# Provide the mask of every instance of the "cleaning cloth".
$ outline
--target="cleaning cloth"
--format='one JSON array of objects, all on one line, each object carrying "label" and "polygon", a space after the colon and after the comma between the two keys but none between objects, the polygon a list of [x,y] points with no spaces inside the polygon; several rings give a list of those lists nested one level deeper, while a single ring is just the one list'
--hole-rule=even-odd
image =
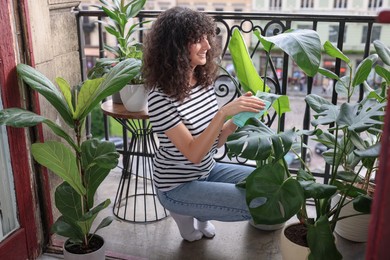
[{"label": "cleaning cloth", "polygon": [[[242,112],[233,116],[233,123],[239,127],[245,126],[244,125],[249,118],[254,117],[258,119],[268,110],[271,104],[271,102],[266,100],[262,100],[265,104],[265,105],[264,109],[256,113],[257,112]],[[255,95],[254,97],[256,97]]]}]

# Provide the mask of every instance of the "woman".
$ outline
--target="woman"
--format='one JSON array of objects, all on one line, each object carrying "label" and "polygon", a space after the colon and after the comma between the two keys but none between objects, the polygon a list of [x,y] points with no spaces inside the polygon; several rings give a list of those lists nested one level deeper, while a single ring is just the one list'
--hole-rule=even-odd
[{"label": "woman", "polygon": [[228,136],[234,132],[237,128],[232,121],[226,119],[241,112],[257,112],[266,106],[261,100],[252,97],[249,92],[219,109],[212,84],[217,72],[218,67],[215,61],[218,53],[215,47],[215,25],[212,19],[204,14],[186,8],[176,7],[163,12],[154,22],[145,39],[143,72],[146,79],[146,87],[151,91],[148,98],[150,120],[159,140],[159,147],[154,159],[154,181],[161,204],[170,211],[171,215],[177,224],[181,235],[187,241],[199,240],[204,236],[211,238],[215,235],[215,228],[209,220],[228,221],[241,221],[251,219],[245,200],[245,191],[237,188],[235,184],[243,180],[254,170],[248,166],[217,163],[213,159],[216,149],[224,144]]}]

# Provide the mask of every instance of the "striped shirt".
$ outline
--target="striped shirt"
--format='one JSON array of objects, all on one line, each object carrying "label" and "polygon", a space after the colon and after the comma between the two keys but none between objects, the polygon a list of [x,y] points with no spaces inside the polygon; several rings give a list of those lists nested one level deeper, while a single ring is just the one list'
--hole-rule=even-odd
[{"label": "striped shirt", "polygon": [[197,86],[192,89],[190,96],[182,102],[177,101],[177,99],[170,98],[159,89],[154,90],[149,94],[148,103],[149,114],[154,133],[157,135],[159,142],[159,147],[155,154],[154,163],[154,182],[156,187],[163,191],[169,190],[181,184],[202,178],[208,176],[215,163],[213,156],[216,152],[217,141],[216,139],[211,149],[199,164],[195,164],[189,161],[176,147],[165,134],[166,131],[176,126],[182,122],[194,137],[198,136],[206,129],[210,122],[218,111],[218,106],[213,87],[203,88]]}]

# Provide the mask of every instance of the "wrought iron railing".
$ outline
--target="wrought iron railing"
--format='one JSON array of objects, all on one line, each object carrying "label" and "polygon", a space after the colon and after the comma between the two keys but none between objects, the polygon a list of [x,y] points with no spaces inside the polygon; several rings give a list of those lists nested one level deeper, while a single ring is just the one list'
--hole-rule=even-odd
[{"label": "wrought iron railing", "polygon": [[[252,33],[256,28],[264,35],[276,34],[298,26],[298,23],[303,23],[306,28],[316,30],[324,24],[335,24],[338,31],[336,46],[341,50],[354,54],[357,60],[367,57],[370,51],[371,35],[376,20],[376,16],[356,16],[295,14],[264,13],[207,12],[217,21],[218,32],[222,45],[221,65],[226,66],[230,60],[230,55],[228,51],[228,43],[234,28],[238,28],[249,42],[253,40]],[[303,96],[319,90],[322,80],[308,77],[302,92],[296,90],[293,74],[294,65],[287,55],[283,53],[276,54],[278,59],[276,66],[272,61],[267,72],[262,71],[261,76],[266,75],[267,84],[271,86],[275,93],[291,96],[298,96],[298,103],[304,103]],[[100,21],[106,15],[101,11],[95,11],[75,10],[77,19],[82,80],[86,79],[87,72],[83,26],[83,17],[94,17]],[[239,92],[233,86],[229,76],[222,70],[216,81],[215,88],[222,105],[238,96]],[[353,51],[344,49],[346,27],[350,24],[367,26],[364,44],[355,44]],[[259,41],[253,41],[249,46],[251,58],[260,61],[266,58],[265,53],[260,52],[261,47]],[[310,111],[308,105],[303,105],[302,129],[310,129]],[[99,57],[104,57],[103,27],[98,23],[99,44],[95,47],[99,50]],[[141,11],[137,18],[141,21],[148,19],[155,19],[161,11]],[[328,181],[330,168],[323,160],[324,170],[314,171],[315,176],[324,178],[324,183]],[[340,60],[336,59],[330,63],[335,64],[332,68],[337,75],[343,73],[343,68]],[[332,103],[336,104],[338,98],[333,85],[329,97]],[[222,148],[217,155],[217,160],[226,160],[227,150]],[[284,130],[286,126],[286,117],[282,116],[279,129]],[[273,125],[276,115],[269,114],[267,119],[269,125]],[[107,117],[104,122],[106,136],[107,140],[109,136]],[[308,156],[305,148],[302,152],[302,157],[306,160]],[[236,163],[251,163],[238,158]],[[363,94],[362,88],[357,98],[361,99]],[[143,32],[140,32],[139,39],[142,43]],[[306,138],[305,143],[310,142]],[[259,70],[263,69],[259,65]],[[89,129],[87,125],[87,134]]]}]

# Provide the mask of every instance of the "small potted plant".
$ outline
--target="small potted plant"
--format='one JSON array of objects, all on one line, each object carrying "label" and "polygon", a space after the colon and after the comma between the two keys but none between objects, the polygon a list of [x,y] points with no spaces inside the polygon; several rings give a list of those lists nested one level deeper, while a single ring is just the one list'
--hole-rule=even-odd
[{"label": "small potted plant", "polygon": [[[93,68],[87,73],[89,78],[99,77],[108,71],[120,61],[130,58],[138,59],[142,62],[143,57],[142,44],[136,41],[134,37],[135,33],[147,29],[142,26],[151,21],[144,21],[137,23],[133,23],[134,17],[141,11],[147,0],[139,0],[127,1],[123,0],[119,1],[112,0],[111,2],[104,0],[99,1],[103,4],[97,7],[105,12],[108,18],[107,22],[101,21],[107,33],[115,37],[118,45],[112,46],[105,45],[104,48],[114,57],[108,58],[103,58],[99,59]],[[123,103],[126,109],[132,112],[138,112],[146,109],[147,105],[147,97],[148,93],[143,86],[144,81],[140,70],[134,78],[130,81],[128,85],[119,92],[113,95],[113,103]]]},{"label": "small potted plant", "polygon": [[42,123],[49,127],[55,135],[62,139],[65,143],[55,140],[46,140],[45,142],[32,144],[31,151],[34,159],[40,164],[64,180],[55,190],[55,204],[61,215],[52,226],[51,231],[64,237],[68,238],[64,245],[64,253],[65,259],[71,259],[72,253],[78,255],[83,254],[87,260],[94,256],[98,257],[92,259],[105,259],[104,240],[96,234],[96,231],[109,225],[113,221],[113,216],[106,216],[92,232],[92,226],[97,214],[110,205],[110,199],[106,199],[95,206],[94,195],[99,186],[111,170],[117,165],[119,156],[113,143],[96,139],[86,139],[82,132],[87,115],[106,97],[119,90],[136,75],[140,65],[139,61],[132,59],[128,59],[119,63],[103,77],[84,81],[79,88],[71,89],[70,85],[62,78],[56,79],[59,89],[48,79],[34,68],[24,64],[18,64],[17,69],[19,76],[29,87],[38,92],[51,103],[61,117],[63,121],[73,132],[68,134],[62,126],[42,116],[20,108],[8,108],[0,111],[0,124],[16,127],[30,127]]},{"label": "small potted plant", "polygon": [[[341,259],[341,255],[337,249],[333,232],[337,222],[347,216],[340,217],[340,210],[346,205],[345,196],[352,196],[354,208],[363,213],[367,213],[369,209],[369,200],[363,191],[354,186],[360,180],[359,173],[350,168],[346,171],[340,168],[344,162],[341,158],[348,149],[349,156],[344,158],[350,159],[352,153],[361,164],[371,170],[375,164],[373,160],[377,158],[378,145],[370,147],[367,143],[361,144],[358,135],[363,131],[379,133],[384,111],[383,94],[387,90],[383,88],[376,92],[371,91],[366,100],[367,104],[361,102],[354,106],[342,105],[342,109],[321,98],[309,94],[306,100],[311,108],[318,113],[315,117],[317,125],[322,123],[327,124],[340,120],[341,124],[338,129],[333,128],[328,131],[324,131],[316,127],[311,131],[297,131],[293,129],[282,132],[275,132],[257,119],[250,119],[244,127],[238,129],[236,133],[230,136],[228,140],[229,156],[238,156],[257,161],[256,169],[241,186],[246,188],[248,205],[255,223],[273,225],[286,221],[296,214],[301,224],[299,226],[305,233],[300,236],[305,238],[308,246],[303,255],[318,259]],[[287,53],[308,76],[313,77],[317,72],[342,82],[336,88],[350,95],[348,88],[364,83],[371,69],[375,55],[364,60],[352,78],[339,78],[333,73],[319,67],[321,55],[321,44],[318,36],[314,31],[308,30],[286,32],[272,37],[263,37],[259,33],[255,33],[263,45],[268,56],[274,44]],[[293,146],[295,138],[304,135],[316,135],[316,140],[330,147],[326,161],[332,165],[331,178],[329,184],[318,183],[301,157],[303,167],[294,175],[289,172],[284,156],[290,149],[299,153]],[[258,77],[256,70],[246,68],[254,65],[249,62],[244,62],[249,58],[241,58],[245,52],[229,47],[234,60],[234,53],[240,53],[240,57],[235,65],[237,75],[243,87],[249,86],[249,90],[253,89],[249,82],[260,82],[262,89],[266,84],[262,81],[252,79]],[[326,43],[323,47],[331,57],[344,58],[340,51]],[[340,144],[332,134],[334,130],[341,130],[341,128],[356,132],[349,135],[345,132]],[[315,216],[309,216],[306,206],[309,199],[314,201]],[[388,86],[389,71],[379,66],[376,70],[386,80]],[[342,199],[332,204],[332,198],[337,194],[342,194]],[[275,111],[282,106],[279,99],[279,103],[274,104]],[[377,49],[378,54],[388,53],[382,48]],[[268,93],[264,93],[263,98],[267,99]],[[353,116],[358,116],[359,121],[354,120]],[[345,147],[347,138],[351,139]],[[289,226],[282,231],[284,235]],[[356,125],[347,125],[354,121]],[[311,48],[301,48],[307,45]],[[246,73],[239,73],[242,69]]]}]

